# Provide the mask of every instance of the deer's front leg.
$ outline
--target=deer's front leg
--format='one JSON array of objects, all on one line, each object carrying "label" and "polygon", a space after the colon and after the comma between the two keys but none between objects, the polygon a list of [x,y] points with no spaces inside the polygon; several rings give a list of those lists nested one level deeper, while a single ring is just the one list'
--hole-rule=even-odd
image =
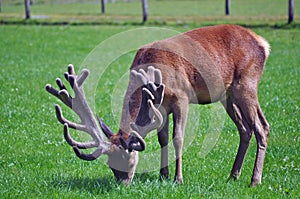
[{"label": "deer's front leg", "polygon": [[169,131],[168,133],[169,120],[168,116],[166,116],[166,120],[163,127],[158,133],[158,140],[161,147],[161,160],[160,175],[161,179],[169,179],[168,159],[168,149]]},{"label": "deer's front leg", "polygon": [[175,149],[176,163],[176,167],[174,181],[180,184],[184,183],[183,182],[182,167],[182,151],[184,136],[184,132],[186,124],[187,117],[188,111],[188,100],[186,99],[180,99],[175,105],[173,109],[173,120],[174,124],[173,135],[173,144]]}]

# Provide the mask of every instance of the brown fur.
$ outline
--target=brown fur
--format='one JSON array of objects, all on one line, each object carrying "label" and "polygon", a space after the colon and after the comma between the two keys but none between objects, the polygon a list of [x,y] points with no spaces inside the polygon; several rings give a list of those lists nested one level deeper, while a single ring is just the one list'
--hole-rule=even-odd
[{"label": "brown fur", "polygon": [[[269,54],[270,48],[266,40],[249,30],[239,26],[233,25],[220,25],[192,30],[174,37],[149,44],[139,49],[131,66],[131,70],[146,69],[150,64],[161,71],[164,83],[166,87],[164,99],[162,104],[165,114],[165,125],[159,131],[159,141],[162,147],[167,146],[168,132],[168,122],[167,115],[172,113],[174,118],[173,141],[176,153],[176,171],[175,178],[179,183],[183,182],[182,171],[182,147],[184,131],[189,103],[205,104],[220,101],[222,102],[229,115],[235,123],[239,131],[241,139],[240,145],[231,174],[232,178],[237,178],[240,174],[241,169],[245,154],[247,150],[252,133],[254,131],[258,144],[257,155],[251,183],[253,186],[261,182],[262,170],[269,130],[269,126],[259,106],[257,95],[258,84],[261,77],[266,60]],[[135,121],[140,107],[145,105],[141,103],[141,90],[137,86],[136,80],[131,76],[124,102],[121,122],[118,136],[127,136],[130,131],[129,123]],[[167,161],[167,151],[163,149],[162,154],[161,174],[164,178],[169,176]]]}]

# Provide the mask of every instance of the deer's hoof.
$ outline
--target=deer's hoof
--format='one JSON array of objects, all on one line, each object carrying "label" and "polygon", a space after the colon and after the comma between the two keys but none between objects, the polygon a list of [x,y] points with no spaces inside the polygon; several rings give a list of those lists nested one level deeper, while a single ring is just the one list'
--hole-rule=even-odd
[{"label": "deer's hoof", "polygon": [[252,179],[250,186],[251,187],[256,187],[257,185],[261,184],[261,180],[258,180]]},{"label": "deer's hoof", "polygon": [[175,176],[174,181],[174,183],[179,184],[183,184],[183,179],[184,178]]}]

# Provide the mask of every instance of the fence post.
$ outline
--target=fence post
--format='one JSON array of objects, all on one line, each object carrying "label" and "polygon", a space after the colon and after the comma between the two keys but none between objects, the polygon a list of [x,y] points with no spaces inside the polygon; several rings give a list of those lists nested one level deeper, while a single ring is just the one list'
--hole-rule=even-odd
[{"label": "fence post", "polygon": [[25,8],[25,17],[26,19],[30,19],[30,0],[24,0]]},{"label": "fence post", "polygon": [[230,0],[226,0],[225,3],[225,14],[228,15],[230,14]]},{"label": "fence post", "polygon": [[294,17],[294,0],[289,0],[288,13],[288,23],[289,25],[292,21],[293,23]]},{"label": "fence post", "polygon": [[147,21],[148,11],[148,4],[147,0],[142,0],[143,15],[143,22],[146,22]]},{"label": "fence post", "polygon": [[106,4],[105,0],[101,0],[101,4],[102,8],[101,6],[102,10],[102,14],[106,13],[105,12],[105,2]]}]

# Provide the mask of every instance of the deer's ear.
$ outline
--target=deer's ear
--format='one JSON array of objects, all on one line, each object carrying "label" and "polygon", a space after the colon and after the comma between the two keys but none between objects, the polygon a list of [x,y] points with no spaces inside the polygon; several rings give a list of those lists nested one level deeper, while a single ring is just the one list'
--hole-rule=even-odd
[{"label": "deer's ear", "polygon": [[100,117],[97,117],[99,124],[104,134],[105,134],[108,139],[110,139],[114,134],[108,126],[102,121]]}]

